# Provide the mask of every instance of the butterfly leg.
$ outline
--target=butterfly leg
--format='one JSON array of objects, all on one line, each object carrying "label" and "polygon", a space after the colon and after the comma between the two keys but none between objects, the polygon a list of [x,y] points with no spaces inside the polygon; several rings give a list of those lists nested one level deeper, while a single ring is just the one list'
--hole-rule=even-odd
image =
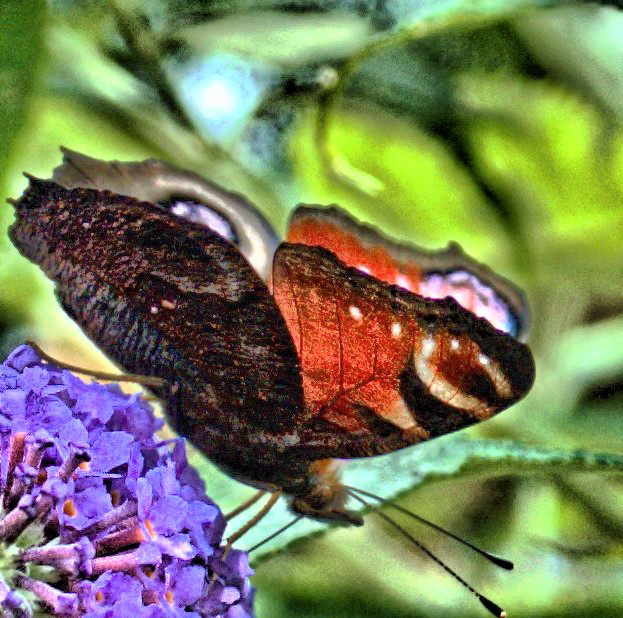
[{"label": "butterfly leg", "polygon": [[250,497],[250,498],[238,506],[228,513],[224,515],[225,519],[228,521],[249,508],[254,504],[266,493],[265,490],[259,490]]},{"label": "butterfly leg", "polygon": [[[253,527],[259,523],[270,511],[284,492],[280,489],[273,493],[264,506],[245,524],[228,537],[222,554],[220,559],[225,560],[235,542]],[[259,499],[265,492],[262,490],[251,497],[252,498],[242,505],[246,509]],[[218,574],[214,573],[212,581],[215,581]],[[239,506],[235,514],[242,512]]]},{"label": "butterfly leg", "polygon": [[156,387],[161,387],[166,385],[166,381],[159,377],[128,373],[126,374],[116,374],[88,369],[84,368],[60,361],[50,356],[41,349],[37,344],[32,341],[26,341],[27,345],[34,349],[43,360],[57,367],[85,375],[88,375],[103,380],[132,382],[140,385]]},{"label": "butterfly leg", "polygon": [[228,553],[230,546],[265,517],[276,503],[283,493],[282,490],[275,491],[259,512],[251,518],[248,522],[227,538],[226,550],[224,556]]}]

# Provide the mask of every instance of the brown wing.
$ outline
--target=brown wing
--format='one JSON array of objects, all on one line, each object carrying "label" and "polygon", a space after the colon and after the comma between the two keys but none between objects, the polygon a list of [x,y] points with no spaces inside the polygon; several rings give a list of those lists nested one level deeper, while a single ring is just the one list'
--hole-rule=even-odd
[{"label": "brown wing", "polygon": [[102,161],[62,147],[63,164],[54,170],[53,181],[69,189],[80,187],[112,191],[117,194],[164,205],[177,215],[207,226],[226,238],[242,253],[264,280],[268,278],[272,265],[272,257],[279,241],[275,232],[260,211],[242,195],[228,191],[197,174],[163,161],[152,159],[138,162]]},{"label": "brown wing", "polygon": [[135,373],[164,377],[174,389],[158,393],[168,401],[173,425],[216,460],[241,460],[237,445],[251,436],[262,438],[265,452],[271,452],[271,437],[290,432],[304,414],[298,359],[286,325],[265,284],[236,249],[210,230],[179,218],[157,205],[108,192],[80,188],[68,190],[52,182],[31,179],[31,185],[16,204],[16,221],[10,230],[11,238],[22,254],[36,263],[56,282],[56,291],[66,311],[101,348],[126,369]]},{"label": "brown wing", "polygon": [[378,280],[342,263],[329,251],[316,247],[283,243],[277,251],[273,271],[274,296],[292,334],[301,362],[305,402],[310,418],[298,432],[300,443],[292,449],[292,454],[304,452],[309,457],[356,457],[383,453],[449,432],[487,418],[523,397],[532,385],[535,364],[527,347],[478,318],[451,299],[429,300]]},{"label": "brown wing", "polygon": [[525,337],[529,324],[529,314],[523,294],[516,286],[466,255],[456,243],[451,243],[446,249],[439,251],[427,251],[411,245],[398,243],[384,236],[373,227],[362,224],[337,207],[323,208],[311,206],[299,206],[291,215],[287,236],[288,242],[299,243],[327,248],[343,262],[388,283],[398,285],[410,291],[429,298],[453,297],[464,307],[480,317],[484,317],[496,327],[520,339]]}]

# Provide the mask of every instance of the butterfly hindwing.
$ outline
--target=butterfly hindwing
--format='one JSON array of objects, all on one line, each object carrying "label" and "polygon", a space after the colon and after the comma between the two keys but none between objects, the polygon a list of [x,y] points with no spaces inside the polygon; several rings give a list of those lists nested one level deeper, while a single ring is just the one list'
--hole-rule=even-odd
[{"label": "butterfly hindwing", "polygon": [[56,285],[57,294],[67,312],[102,349],[129,372],[163,377],[173,389],[157,393],[167,401],[174,426],[216,459],[226,458],[227,454],[215,453],[217,442],[223,435],[223,448],[240,460],[241,445],[251,435],[266,438],[284,433],[303,420],[302,388],[297,355],[284,321],[268,289],[237,249],[211,230],[177,217],[159,205],[112,193],[83,188],[67,189],[53,182],[31,179],[30,186],[16,204],[16,221],[10,230],[11,238],[22,254],[41,266]]},{"label": "butterfly hindwing", "polygon": [[291,215],[287,236],[288,242],[319,246],[329,249],[343,262],[388,283],[400,286],[412,292],[431,298],[453,297],[464,307],[479,316],[487,319],[497,328],[522,339],[527,331],[529,320],[527,306],[522,293],[516,286],[466,255],[456,243],[451,243],[446,249],[439,251],[428,251],[406,244],[402,244],[390,239],[371,226],[362,224],[337,207],[323,208],[301,205]]},{"label": "butterfly hindwing", "polygon": [[110,191],[140,200],[160,204],[177,216],[198,223],[215,231],[225,238],[240,251],[264,280],[268,278],[272,264],[272,257],[279,241],[277,235],[261,212],[248,200],[240,194],[229,191],[191,171],[182,169],[167,162],[154,159],[136,162],[118,161],[102,161],[62,147],[63,163],[54,170],[53,180],[68,189],[87,188]]}]

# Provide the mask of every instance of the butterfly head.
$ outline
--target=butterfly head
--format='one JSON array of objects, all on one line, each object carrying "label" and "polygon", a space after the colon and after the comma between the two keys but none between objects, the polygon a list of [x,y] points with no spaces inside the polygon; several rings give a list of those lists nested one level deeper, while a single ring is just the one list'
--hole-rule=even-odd
[{"label": "butterfly head", "polygon": [[363,520],[360,514],[344,507],[349,494],[347,488],[340,482],[340,464],[337,460],[327,459],[313,462],[310,468],[312,482],[306,492],[292,498],[290,505],[291,510],[296,514],[326,522],[358,526],[363,525]]}]

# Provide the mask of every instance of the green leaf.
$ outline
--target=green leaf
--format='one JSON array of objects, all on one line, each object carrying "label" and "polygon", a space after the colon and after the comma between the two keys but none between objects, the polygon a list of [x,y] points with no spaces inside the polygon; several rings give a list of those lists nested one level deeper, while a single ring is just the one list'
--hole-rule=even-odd
[{"label": "green leaf", "polygon": [[[29,101],[37,82],[37,75],[41,59],[43,26],[45,21],[45,3],[41,0],[26,2],[19,0],[4,0],[0,5],[0,22],[2,26],[0,34],[0,162],[4,167],[9,159],[14,142],[24,125],[29,108]],[[0,169],[0,182],[6,169]],[[0,212],[6,211],[3,207]]]},{"label": "green leaf", "polygon": [[623,118],[623,75],[620,70],[623,57],[623,38],[620,33],[623,26],[623,12],[613,7],[606,9],[594,4],[561,7],[548,11],[533,13],[517,21],[517,30],[542,64],[573,85],[581,88],[617,115],[619,119]]},{"label": "green leaf", "polygon": [[616,378],[623,375],[623,318],[618,318],[589,325],[579,326],[567,332],[561,338],[556,353],[556,359],[559,375],[565,378],[578,389],[584,388],[592,383]]},{"label": "green leaf", "polygon": [[[253,38],[258,18],[265,31],[272,26],[266,22],[272,14],[277,34],[276,38],[262,36],[255,48],[248,48],[254,53],[262,53],[262,47],[270,48],[274,43],[279,50],[282,37],[287,37],[288,42],[304,48],[310,45],[309,41],[302,41],[303,36],[295,37],[293,31],[296,17],[304,15],[297,21],[307,27],[324,23],[326,30],[326,40],[333,42],[336,37],[333,26],[341,21],[345,30],[352,29],[356,21],[367,28],[370,40],[378,39],[380,33],[393,33],[414,28],[425,28],[431,23],[454,20],[460,23],[468,18],[489,18],[523,11],[530,8],[555,6],[564,2],[557,0],[404,0],[398,2],[364,2],[356,3],[349,0],[304,0],[293,3],[282,0],[261,0],[251,3],[247,0],[215,0],[208,3],[203,0],[171,0],[168,4],[168,25],[171,29],[185,25],[206,22],[221,22],[232,30],[249,31]],[[279,22],[287,17],[283,30]],[[227,42],[227,34],[221,31],[221,35]]]},{"label": "green leaf", "polygon": [[[341,470],[342,479],[345,484],[373,492],[384,498],[390,499],[401,493],[423,485],[444,480],[464,478],[490,478],[516,476],[548,476],[580,472],[623,472],[623,455],[577,450],[554,449],[527,445],[508,440],[471,439],[460,436],[450,436],[380,457],[345,461]],[[253,494],[255,490],[234,482],[194,450],[190,449],[190,462],[199,469],[210,494],[215,497],[224,511],[233,509]],[[280,500],[263,522],[248,532],[237,544],[241,547],[251,547],[295,517],[288,511],[286,500]],[[308,520],[302,520],[253,554],[254,559],[283,548],[293,541],[328,530],[328,525]],[[258,509],[258,505],[230,524],[229,535]],[[349,506],[359,511],[359,505],[353,501]]]},{"label": "green leaf", "polygon": [[15,267],[17,254],[9,252],[5,228],[12,216],[12,209],[3,204],[7,194],[8,172],[15,146],[28,119],[31,98],[38,85],[38,75],[41,64],[43,33],[46,12],[44,0],[25,2],[21,0],[3,0],[0,4],[0,99],[0,256],[0,280],[6,292],[0,300],[0,350],[2,346],[3,327],[9,330],[19,329],[27,314],[22,298],[18,298],[20,287],[23,281],[19,274],[21,269]]}]

